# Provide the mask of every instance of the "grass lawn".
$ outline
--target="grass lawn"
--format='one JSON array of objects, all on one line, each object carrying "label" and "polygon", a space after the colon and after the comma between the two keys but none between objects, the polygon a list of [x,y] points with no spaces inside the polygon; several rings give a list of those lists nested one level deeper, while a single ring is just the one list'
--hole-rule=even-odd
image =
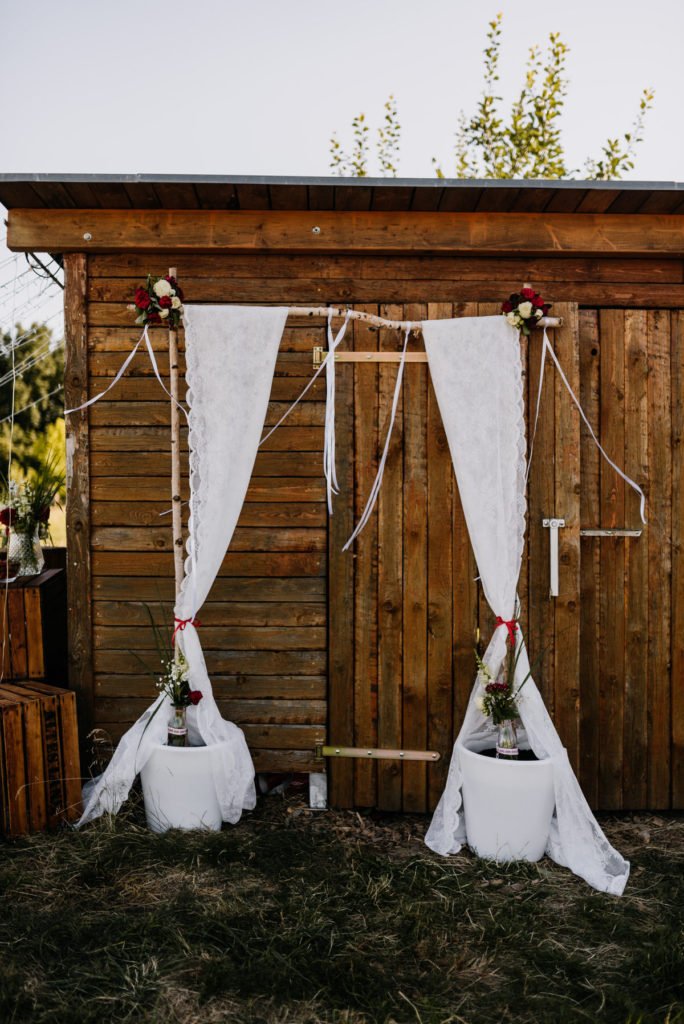
[{"label": "grass lawn", "polygon": [[501,1022],[614,1022],[684,1022],[684,819],[646,816],[606,820],[605,829],[612,840],[632,861],[632,875],[624,898],[605,897],[551,862],[498,868],[466,853],[445,861],[423,846],[426,818],[311,811],[295,796],[266,798],[242,823],[216,834],[149,834],[137,802],[116,819],[100,821],[80,832],[68,831],[0,844],[0,1021],[4,1024],[108,1024],[112,1022],[158,1022],[162,1024],[286,1024],[497,1024]]}]

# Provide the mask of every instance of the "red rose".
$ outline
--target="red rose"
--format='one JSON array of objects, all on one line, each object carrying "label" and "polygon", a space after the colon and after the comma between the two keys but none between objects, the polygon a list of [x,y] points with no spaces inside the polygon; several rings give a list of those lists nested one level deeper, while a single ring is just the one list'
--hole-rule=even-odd
[{"label": "red rose", "polygon": [[150,296],[147,290],[142,287],[137,287],[135,294],[135,305],[140,309],[145,310],[150,306],[151,302]]},{"label": "red rose", "polygon": [[528,300],[532,300],[536,294],[532,288],[525,288],[525,287],[521,289],[521,294],[523,298]]},{"label": "red rose", "polygon": [[535,308],[543,308],[544,302],[540,295],[538,294],[532,299],[532,303]]},{"label": "red rose", "polygon": [[510,313],[513,309],[513,304],[509,301],[505,301],[502,305],[502,313]]},{"label": "red rose", "polygon": [[10,527],[14,525],[16,514],[14,509],[10,507],[5,507],[0,512],[0,522],[7,527]]},{"label": "red rose", "polygon": [[161,323],[161,318],[158,312],[153,310],[149,313],[147,318],[147,322],[153,324]]},{"label": "red rose", "polygon": [[190,691],[188,697],[192,705],[196,705],[200,702],[203,697],[202,691],[195,690],[194,691]]},{"label": "red rose", "polygon": [[172,304],[172,300],[171,296],[163,296],[159,298],[159,308],[171,308]]}]

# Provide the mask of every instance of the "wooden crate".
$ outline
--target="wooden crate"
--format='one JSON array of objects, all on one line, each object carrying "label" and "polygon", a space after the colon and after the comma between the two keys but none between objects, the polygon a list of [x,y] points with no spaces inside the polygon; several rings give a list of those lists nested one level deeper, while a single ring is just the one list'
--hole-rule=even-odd
[{"label": "wooden crate", "polygon": [[64,569],[48,569],[37,576],[17,579],[6,586],[0,596],[0,664],[2,668],[2,679],[65,679],[67,668],[66,588],[66,575]]},{"label": "wooden crate", "polygon": [[34,680],[0,682],[0,828],[6,836],[15,836],[79,818],[81,806],[81,781],[75,695],[72,691]]}]

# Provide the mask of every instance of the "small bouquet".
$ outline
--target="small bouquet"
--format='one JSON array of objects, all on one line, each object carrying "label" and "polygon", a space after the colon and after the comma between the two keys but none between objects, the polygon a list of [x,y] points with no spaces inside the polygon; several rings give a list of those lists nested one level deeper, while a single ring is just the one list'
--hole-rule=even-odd
[{"label": "small bouquet", "polygon": [[134,302],[128,306],[129,310],[138,313],[135,323],[139,325],[164,325],[177,328],[182,322],[183,306],[183,293],[175,278],[169,275],[158,277],[148,275],[145,288],[141,286],[136,289]]},{"label": "small bouquet", "polygon": [[523,287],[520,292],[511,294],[508,300],[504,301],[501,308],[502,312],[509,324],[521,331],[524,335],[529,336],[532,329],[540,319],[548,314],[551,304],[545,302],[539,294],[529,287]]},{"label": "small bouquet", "polygon": [[166,694],[174,708],[179,709],[198,705],[204,694],[198,690],[191,690],[188,677],[189,669],[187,661],[180,648],[176,648],[174,657],[162,662],[163,671],[157,683],[157,689]]},{"label": "small bouquet", "polygon": [[65,477],[59,466],[59,461],[56,455],[50,452],[31,477],[20,483],[13,480],[6,484],[4,498],[6,505],[0,511],[0,523],[6,527],[9,533],[10,528],[15,532],[32,536],[37,533],[41,539],[46,540],[49,534],[49,520],[51,508],[65,484]]}]

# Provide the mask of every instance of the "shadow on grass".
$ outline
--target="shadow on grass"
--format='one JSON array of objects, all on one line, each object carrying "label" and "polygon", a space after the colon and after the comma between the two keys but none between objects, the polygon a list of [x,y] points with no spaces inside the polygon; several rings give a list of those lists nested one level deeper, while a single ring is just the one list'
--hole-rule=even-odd
[{"label": "shadow on grass", "polygon": [[6,1024],[108,1024],[114,1022],[313,1024],[477,1024],[599,1021],[618,1024],[683,1022],[684,820],[641,817],[605,823],[610,837],[633,861],[633,874],[623,899],[593,893],[583,882],[548,862],[498,867],[464,853],[447,861],[430,853],[422,843],[426,819],[381,817],[345,812],[310,813],[303,804],[270,797],[237,826],[215,834],[183,833],[149,834],[136,803],[116,819],[100,821],[80,832],[36,836],[0,846],[0,883],[4,897],[0,925],[0,1021]]}]

